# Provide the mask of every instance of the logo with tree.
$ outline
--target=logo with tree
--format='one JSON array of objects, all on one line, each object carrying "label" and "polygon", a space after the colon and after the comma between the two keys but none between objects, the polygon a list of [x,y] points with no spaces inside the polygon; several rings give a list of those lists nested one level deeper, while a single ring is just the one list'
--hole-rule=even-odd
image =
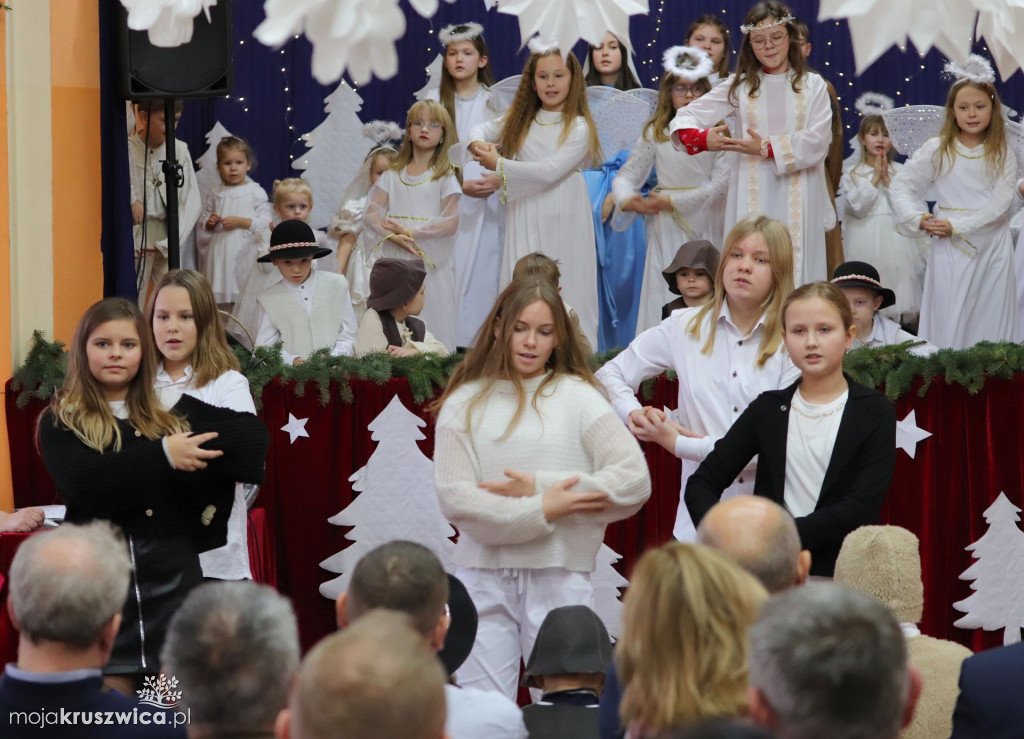
[{"label": "logo with tree", "polygon": [[181,705],[182,691],[176,689],[178,685],[177,677],[162,675],[156,676],[148,676],[144,678],[143,688],[136,691],[141,703],[164,709],[172,709]]}]

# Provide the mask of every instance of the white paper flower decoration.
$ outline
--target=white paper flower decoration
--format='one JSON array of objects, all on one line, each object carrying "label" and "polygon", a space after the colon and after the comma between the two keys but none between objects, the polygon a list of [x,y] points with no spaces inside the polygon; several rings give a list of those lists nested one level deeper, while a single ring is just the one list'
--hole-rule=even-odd
[{"label": "white paper flower decoration", "polygon": [[303,32],[313,45],[312,74],[322,84],[334,84],[346,71],[357,85],[365,84],[373,77],[388,80],[397,74],[399,62],[394,42],[404,35],[406,27],[405,17],[396,0],[267,0],[264,6],[267,18],[254,30],[254,37],[267,46],[280,46],[297,33]]},{"label": "white paper flower decoration", "polygon": [[605,33],[610,32],[620,38],[629,38],[629,15],[649,13],[649,0],[500,0],[497,5],[499,12],[518,16],[521,39],[524,45],[535,35],[539,34],[559,48],[563,54],[568,54],[577,41],[582,39],[593,45],[599,45]]},{"label": "white paper flower decoration", "polygon": [[204,12],[209,22],[209,8],[217,4],[217,0],[120,0],[128,12],[128,29],[139,31],[146,30],[150,41],[156,47],[175,47],[189,42],[192,38],[194,19],[200,12]]},{"label": "white paper flower decoration", "polygon": [[863,116],[872,115],[880,115],[886,111],[891,110],[894,106],[894,102],[892,98],[883,94],[874,92],[865,92],[856,99],[854,106],[857,111]]}]

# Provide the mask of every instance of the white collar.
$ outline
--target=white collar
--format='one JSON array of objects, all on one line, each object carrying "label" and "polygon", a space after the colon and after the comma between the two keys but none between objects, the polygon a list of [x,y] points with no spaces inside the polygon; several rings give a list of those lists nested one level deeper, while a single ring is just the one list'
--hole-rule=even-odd
[{"label": "white collar", "polygon": [[[736,328],[737,332],[740,331],[733,320],[727,299],[723,301],[722,311],[719,317],[719,321],[725,320],[730,325]],[[742,338],[752,337],[760,329],[762,329],[765,323],[765,314],[763,311],[751,330],[748,335]]]},{"label": "white collar", "polygon": [[177,380],[172,379],[166,369],[162,360],[158,365],[155,381],[157,385],[166,386],[181,384],[188,384],[192,378],[193,374],[193,369],[190,364],[185,367],[183,376]]}]

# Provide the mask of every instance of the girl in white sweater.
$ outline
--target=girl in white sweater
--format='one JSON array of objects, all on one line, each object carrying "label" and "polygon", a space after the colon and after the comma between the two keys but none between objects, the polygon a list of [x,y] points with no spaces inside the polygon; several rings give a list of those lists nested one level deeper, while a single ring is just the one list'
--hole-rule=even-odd
[{"label": "girl in white sweater", "polygon": [[521,659],[530,655],[539,626],[550,609],[566,605],[591,605],[593,591],[590,578],[607,523],[635,514],[650,495],[650,480],[641,448],[617,419],[583,358],[576,330],[568,319],[556,288],[538,281],[520,281],[507,286],[485,320],[466,359],[456,368],[438,405],[434,457],[437,488],[443,512],[461,533],[454,553],[459,577],[465,584],[480,614],[474,650],[459,672],[460,684],[500,690],[515,697]]}]

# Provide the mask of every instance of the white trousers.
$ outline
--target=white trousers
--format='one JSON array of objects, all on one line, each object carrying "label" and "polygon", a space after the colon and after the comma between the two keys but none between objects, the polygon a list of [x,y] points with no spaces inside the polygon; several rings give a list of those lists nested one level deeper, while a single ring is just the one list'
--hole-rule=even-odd
[{"label": "white trousers", "polygon": [[527,569],[491,569],[459,568],[455,574],[464,584],[478,611],[479,621],[475,643],[469,657],[457,672],[458,684],[465,686],[502,692],[515,701],[519,684],[520,664],[528,661],[539,629],[548,612],[554,608],[569,605],[584,605],[593,608],[593,590],[590,573],[577,572],[559,568]]}]

